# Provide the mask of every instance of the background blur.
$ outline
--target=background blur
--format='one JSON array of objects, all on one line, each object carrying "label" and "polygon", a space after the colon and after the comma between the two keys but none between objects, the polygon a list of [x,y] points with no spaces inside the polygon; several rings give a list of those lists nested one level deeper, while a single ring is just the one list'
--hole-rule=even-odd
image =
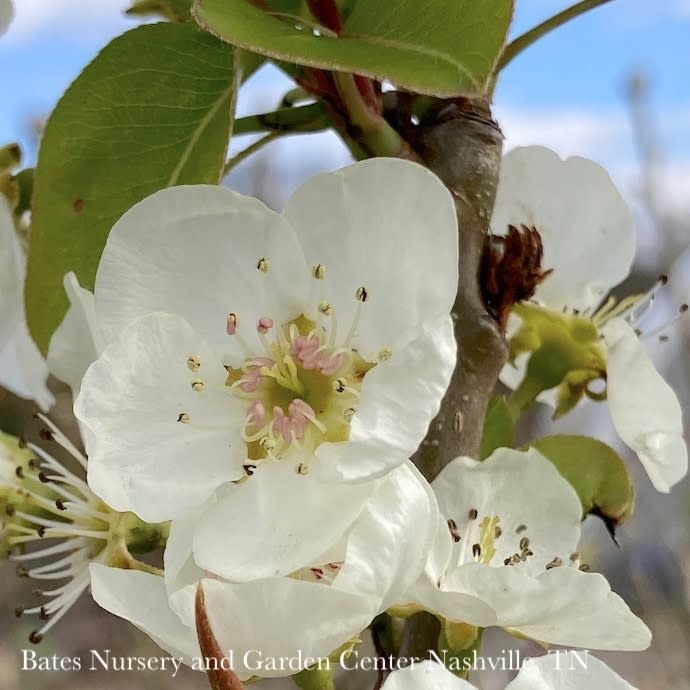
[{"label": "background blur", "polygon": [[[690,298],[690,48],[690,0],[616,0],[550,35],[513,62],[500,78],[494,109],[506,136],[506,149],[525,144],[546,144],[563,155],[583,155],[605,165],[637,214],[639,234],[638,264],[619,294],[645,290],[662,271],[672,278],[644,333],[670,322],[679,305]],[[586,559],[610,578],[613,587],[652,628],[655,638],[651,649],[642,654],[599,654],[631,683],[643,689],[690,690],[690,483],[687,479],[668,496],[654,492],[634,461],[630,463],[638,485],[637,513],[619,532],[619,550],[596,522],[588,526],[584,552],[592,555]],[[0,43],[0,144],[19,140],[25,153],[24,165],[35,161],[41,125],[63,91],[104,44],[136,23],[121,16],[127,0],[16,0],[16,19]],[[11,612],[29,596],[7,565],[0,570],[0,689],[13,690],[112,688],[151,689],[207,687],[202,676],[189,672],[172,680],[167,674],[119,673],[32,673],[19,671],[20,652],[35,621],[15,621]],[[331,133],[278,140],[237,167],[225,182],[278,208],[303,180],[319,171],[337,168],[349,162],[348,152]],[[158,655],[157,648],[128,625],[102,612],[86,596],[36,650],[41,654],[86,657],[88,648],[111,649],[114,654]],[[647,345],[680,396],[686,411],[690,408],[688,319],[668,325],[668,343],[650,336]],[[240,94],[239,115],[274,109],[290,85],[277,70],[265,69],[251,79]],[[583,429],[614,444],[605,405],[582,407],[558,425],[561,430]],[[514,36],[567,6],[562,0],[517,0]],[[12,351],[0,352],[0,382],[21,391]],[[541,409],[528,422],[523,434],[527,438],[549,419]],[[500,632],[487,638],[496,651],[516,643]],[[503,688],[506,679],[494,674],[481,680],[483,689]],[[252,138],[232,142],[235,151],[252,142]]]}]

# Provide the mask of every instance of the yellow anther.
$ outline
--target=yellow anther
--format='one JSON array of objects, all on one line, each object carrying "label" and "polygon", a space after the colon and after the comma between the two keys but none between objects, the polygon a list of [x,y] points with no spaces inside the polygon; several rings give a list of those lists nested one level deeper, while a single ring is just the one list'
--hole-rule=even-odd
[{"label": "yellow anther", "polygon": [[318,280],[324,280],[326,276],[326,267],[321,264],[315,264],[312,268],[312,277]]},{"label": "yellow anther", "polygon": [[197,355],[192,355],[187,358],[186,362],[187,368],[191,371],[195,372],[200,368],[201,364],[200,357]]},{"label": "yellow anther", "polygon": [[194,392],[202,392],[204,389],[205,385],[203,380],[199,379],[196,379],[192,381],[191,386]]},{"label": "yellow anther", "polygon": [[270,262],[264,257],[259,257],[257,261],[256,268],[260,271],[264,273],[268,272],[270,266]]}]

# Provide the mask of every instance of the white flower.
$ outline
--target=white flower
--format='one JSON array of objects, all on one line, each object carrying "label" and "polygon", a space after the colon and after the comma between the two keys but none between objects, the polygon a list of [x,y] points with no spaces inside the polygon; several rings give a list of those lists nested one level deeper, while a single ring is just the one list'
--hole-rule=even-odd
[{"label": "white flower", "polygon": [[227,582],[222,575],[235,570],[229,562],[244,555],[226,548],[222,542],[216,545],[215,559],[201,566],[193,558],[192,545],[195,522],[192,516],[173,522],[165,554],[165,577],[92,565],[92,595],[102,607],[131,621],[170,652],[181,655],[189,665],[199,653],[194,620],[194,602],[197,586],[201,581],[209,621],[220,648],[235,661],[233,670],[243,680],[252,676],[272,677],[291,675],[301,668],[255,668],[258,651],[264,660],[325,657],[357,637],[377,615],[398,599],[420,573],[434,533],[436,505],[429,487],[410,464],[401,466],[376,482],[376,489],[347,534],[332,548],[287,577],[269,577],[242,583]]},{"label": "white flower", "polygon": [[54,398],[46,386],[48,370],[44,360],[29,333],[24,313],[23,292],[23,268],[20,269],[20,251],[16,237],[14,223],[5,197],[0,193],[0,351],[13,344],[22,379],[31,396],[44,411],[50,408],[54,403]]},{"label": "white flower", "polygon": [[[517,148],[504,157],[492,225],[494,233],[503,233],[508,226],[534,226],[542,237],[544,252],[543,267],[554,271],[537,288],[533,304],[516,305],[509,327],[515,361],[502,369],[501,381],[516,391],[515,398],[523,407],[537,399],[565,412],[584,395],[598,400],[603,396],[590,386],[595,381],[606,381],[606,396],[615,428],[623,441],[637,453],[656,489],[666,492],[687,474],[687,449],[682,436],[682,410],[674,393],[654,367],[646,351],[630,324],[654,295],[602,302],[608,292],[629,274],[635,251],[634,219],[617,189],[601,166],[582,158],[560,159],[554,152],[541,147]],[[533,376],[539,367],[539,381]]]},{"label": "white flower", "polygon": [[[573,489],[544,457],[534,449],[524,452],[500,448],[483,462],[461,457],[450,463],[432,483],[441,512],[448,522],[440,530],[424,576],[417,584],[411,595],[419,604],[453,622],[463,622],[484,627],[496,625],[522,636],[545,643],[578,646],[592,649],[631,650],[645,649],[651,640],[649,630],[610,589],[606,579],[599,574],[585,572],[588,568],[580,563],[577,545],[580,534],[581,505]],[[488,606],[492,614],[478,613],[474,599]]]},{"label": "white flower", "polygon": [[151,521],[169,520],[196,508],[224,484],[224,495],[204,519],[213,529],[222,524],[229,553],[276,551],[260,573],[238,560],[233,580],[286,574],[323,552],[348,526],[367,500],[370,481],[406,461],[421,441],[445,391],[456,358],[450,313],[457,285],[456,217],[451,197],[437,178],[419,165],[392,159],[375,159],[312,179],[296,193],[280,216],[256,200],[216,186],[177,187],[158,192],[125,213],[112,230],[96,276],[94,326],[106,348],[84,377],[74,411],[86,430],[90,485],[108,504]]},{"label": "white flower", "polygon": [[11,0],[0,0],[0,35],[2,35],[7,29],[14,17],[14,7]]},{"label": "white flower", "polygon": [[[572,652],[558,651],[538,657],[527,659],[515,679],[505,686],[505,690],[636,690],[602,662],[588,654],[583,659],[581,652],[578,656]],[[453,674],[442,665],[433,661],[423,661],[394,672],[388,677],[383,685],[381,690],[471,690],[475,690],[475,686]]]},{"label": "white flower", "polygon": [[[121,517],[109,509],[91,492],[83,479],[65,467],[40,446],[28,442],[24,451],[14,438],[0,434],[0,506],[3,510],[2,527],[4,531],[3,539],[10,552],[10,560],[18,564],[17,571],[20,576],[33,579],[37,582],[36,594],[42,598],[39,604],[29,608],[19,607],[15,609],[17,615],[38,615],[44,623],[30,634],[30,641],[37,643],[67,612],[90,583],[89,563],[103,561]],[[56,441],[86,472],[86,459],[50,421],[40,416],[46,427],[42,435],[44,439]]]}]

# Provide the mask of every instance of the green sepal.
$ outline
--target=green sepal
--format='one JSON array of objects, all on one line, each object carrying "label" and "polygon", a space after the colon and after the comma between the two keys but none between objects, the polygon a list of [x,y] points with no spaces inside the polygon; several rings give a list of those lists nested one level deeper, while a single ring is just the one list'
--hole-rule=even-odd
[{"label": "green sepal", "polygon": [[624,462],[618,453],[606,444],[596,439],[584,436],[559,434],[545,437],[535,441],[531,444],[553,463],[560,473],[571,485],[580,499],[584,516],[591,514],[601,517],[609,530],[613,534],[615,527],[623,522],[632,514],[634,506],[634,487]]}]

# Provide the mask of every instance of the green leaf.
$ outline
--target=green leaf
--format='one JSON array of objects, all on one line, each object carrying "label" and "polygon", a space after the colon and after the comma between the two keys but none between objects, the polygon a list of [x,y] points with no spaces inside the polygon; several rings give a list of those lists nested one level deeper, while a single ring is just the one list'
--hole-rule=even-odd
[{"label": "green leaf", "polygon": [[496,449],[500,447],[512,447],[514,434],[514,422],[508,405],[504,398],[500,397],[495,397],[490,401],[485,420],[480,451],[480,457],[482,460],[486,458]]},{"label": "green leaf", "polygon": [[621,523],[632,514],[634,503],[634,489],[626,467],[619,454],[606,444],[593,438],[576,435],[554,435],[537,440],[531,444],[550,460],[568,482],[572,485],[581,501],[584,514],[593,514],[601,517],[612,533],[615,526]]},{"label": "green leaf", "polygon": [[354,4],[345,20],[344,29],[337,38],[325,30],[317,37],[306,23],[290,21],[285,17],[264,13],[248,0],[196,0],[192,13],[201,26],[229,43],[275,58],[324,69],[356,73],[382,80],[387,79],[402,87],[422,93],[445,97],[483,93],[505,41],[512,15],[513,0],[436,0],[432,2],[393,2],[389,0],[360,0]]},{"label": "green leaf", "polygon": [[92,288],[99,258],[110,228],[124,211],[155,191],[177,184],[218,183],[223,169],[232,123],[236,85],[232,49],[191,24],[160,23],[139,27],[115,39],[89,64],[60,100],[46,125],[35,173],[31,236],[26,283],[27,318],[32,335],[44,352],[68,305],[61,286],[64,274],[73,269],[84,287]]}]

